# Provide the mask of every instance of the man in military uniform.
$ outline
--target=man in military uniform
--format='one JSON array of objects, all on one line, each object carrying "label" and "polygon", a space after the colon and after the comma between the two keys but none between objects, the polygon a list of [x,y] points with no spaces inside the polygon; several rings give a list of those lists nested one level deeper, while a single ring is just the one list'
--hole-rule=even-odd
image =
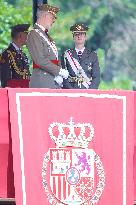
[{"label": "man in military uniform", "polygon": [[62,56],[62,67],[68,70],[69,74],[68,80],[64,80],[63,87],[63,88],[70,89],[97,89],[99,85],[100,81],[100,70],[97,55],[95,52],[90,50],[85,47],[86,35],[88,28],[86,25],[76,23],[75,25],[71,26],[70,30],[73,34],[73,38],[75,46],[73,49],[70,49],[66,50]]},{"label": "man in military uniform", "polygon": [[61,88],[63,82],[63,78],[67,78],[68,76],[68,71],[60,67],[58,59],[58,51],[53,40],[49,37],[48,30],[50,29],[56,18],[56,15],[59,10],[57,7],[51,6],[47,4],[40,5],[37,11],[37,21],[34,26],[34,27],[30,32],[28,35],[27,43],[29,51],[33,61],[33,70],[32,75],[30,79],[30,87],[35,88]]},{"label": "man in military uniform", "polygon": [[[10,88],[10,83],[12,80],[12,79],[16,80],[27,79],[29,78],[29,70],[28,59],[26,55],[22,52],[21,48],[26,42],[28,32],[29,24],[20,24],[13,26],[11,29],[11,35],[12,41],[9,45],[7,49],[5,49],[3,53],[0,56],[0,60],[1,78],[1,86],[4,87],[9,86]],[[16,87],[15,85],[12,87]]]}]

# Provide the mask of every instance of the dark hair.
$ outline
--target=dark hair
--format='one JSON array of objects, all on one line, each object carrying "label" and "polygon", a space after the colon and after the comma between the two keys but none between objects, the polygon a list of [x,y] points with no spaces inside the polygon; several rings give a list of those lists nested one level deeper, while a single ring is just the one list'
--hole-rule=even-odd
[{"label": "dark hair", "polygon": [[11,27],[11,36],[12,38],[16,38],[20,32],[28,32],[28,27],[29,29],[30,24],[18,24],[16,25]]},{"label": "dark hair", "polygon": [[14,39],[18,37],[19,32],[15,31],[11,31],[11,35],[12,39]]}]

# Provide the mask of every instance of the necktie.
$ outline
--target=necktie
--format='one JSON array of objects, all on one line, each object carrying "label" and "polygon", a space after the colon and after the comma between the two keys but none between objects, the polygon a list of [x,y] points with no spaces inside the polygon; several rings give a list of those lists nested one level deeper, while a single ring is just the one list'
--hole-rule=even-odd
[{"label": "necktie", "polygon": [[53,39],[49,36],[48,31],[48,29],[45,29],[45,33],[50,41],[53,41]]},{"label": "necktie", "polygon": [[80,62],[82,56],[82,52],[80,51],[78,51],[78,58]]},{"label": "necktie", "polygon": [[45,29],[45,33],[48,33],[48,29]]}]

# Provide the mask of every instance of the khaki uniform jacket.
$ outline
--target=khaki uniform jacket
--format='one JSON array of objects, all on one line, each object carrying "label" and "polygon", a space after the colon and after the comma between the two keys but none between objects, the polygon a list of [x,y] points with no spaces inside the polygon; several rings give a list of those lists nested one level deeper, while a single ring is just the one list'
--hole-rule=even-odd
[{"label": "khaki uniform jacket", "polygon": [[28,49],[33,60],[35,64],[36,64],[41,68],[33,69],[33,71],[30,80],[30,87],[35,88],[59,88],[59,86],[55,83],[54,79],[59,73],[61,67],[52,63],[51,60],[55,60],[56,58],[56,56],[49,44],[46,41],[39,33],[34,30],[37,29],[38,29],[40,33],[46,37],[47,38],[48,38],[47,34],[37,25],[35,23],[34,29],[30,31],[28,35],[27,42]]},{"label": "khaki uniform jacket", "polygon": [[[85,73],[89,79],[90,79],[91,83],[89,87],[89,89],[97,89],[100,83],[100,71],[98,59],[97,54],[89,49],[85,48],[85,49],[80,60],[81,61],[79,61],[77,53],[75,49],[70,49],[70,51],[72,55],[73,58],[77,59]],[[69,62],[63,53],[61,60],[62,68],[64,68],[68,70],[69,74],[69,78],[63,82],[63,88],[70,89],[85,89],[87,88],[82,85],[80,87],[79,84],[76,82],[71,82],[70,79],[72,77],[76,77],[76,75],[73,70]]]}]

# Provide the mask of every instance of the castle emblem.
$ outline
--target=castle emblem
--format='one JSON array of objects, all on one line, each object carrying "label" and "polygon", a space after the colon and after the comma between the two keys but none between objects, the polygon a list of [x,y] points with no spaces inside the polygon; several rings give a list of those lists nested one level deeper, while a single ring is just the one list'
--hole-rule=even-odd
[{"label": "castle emblem", "polygon": [[55,205],[60,205],[64,204],[71,205],[75,204],[78,205],[90,205],[95,204],[99,201],[103,191],[105,184],[105,175],[103,166],[99,156],[95,152],[93,149],[89,149],[88,146],[94,135],[94,130],[93,126],[89,123],[82,123],[75,124],[71,117],[69,124],[59,123],[54,123],[50,124],[48,131],[51,138],[56,144],[56,148],[50,148],[48,152],[46,153],[44,158],[42,171],[43,185],[50,204]]}]

